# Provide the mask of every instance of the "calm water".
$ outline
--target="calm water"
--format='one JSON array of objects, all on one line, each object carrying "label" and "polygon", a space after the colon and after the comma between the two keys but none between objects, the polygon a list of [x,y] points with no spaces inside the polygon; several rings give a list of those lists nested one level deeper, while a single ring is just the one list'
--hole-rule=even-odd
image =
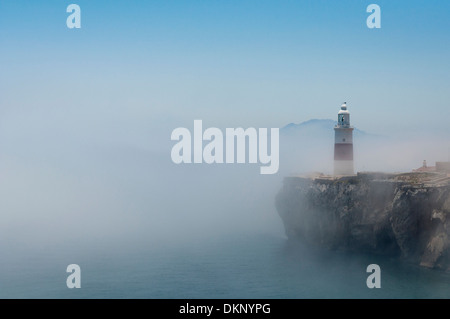
[{"label": "calm water", "polygon": [[[19,247],[3,249],[3,257],[0,263],[0,298],[7,298],[450,298],[450,274],[416,267],[385,258],[370,256],[358,256],[329,252],[312,252],[296,244],[288,243],[285,238],[269,235],[253,235],[205,241],[196,241],[175,245],[149,245],[123,244],[108,248],[96,247],[94,243],[48,247],[42,246],[29,248]],[[65,282],[68,274],[64,270],[71,263],[79,264],[82,271],[82,289],[67,289]],[[381,266],[382,289],[368,289],[366,285],[366,266],[375,262]]]}]

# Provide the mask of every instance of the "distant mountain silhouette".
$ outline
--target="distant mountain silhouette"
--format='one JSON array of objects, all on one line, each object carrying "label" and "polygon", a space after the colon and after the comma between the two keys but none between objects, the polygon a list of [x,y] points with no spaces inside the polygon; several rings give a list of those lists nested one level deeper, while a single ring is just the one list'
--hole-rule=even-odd
[{"label": "distant mountain silhouette", "polygon": [[[282,173],[315,171],[331,173],[332,171],[335,133],[334,128],[338,122],[330,119],[312,119],[298,124],[292,123],[285,126],[280,129],[280,156],[282,164]],[[382,146],[386,138],[382,136],[368,133],[359,129],[355,128],[353,134],[353,138],[355,157],[359,160],[362,154],[369,154],[372,149],[376,150],[381,143]]]},{"label": "distant mountain silhouette", "polygon": [[[298,124],[291,123],[281,128],[281,134],[286,135],[290,135],[290,136],[294,135],[307,133],[308,134],[314,133],[319,135],[318,137],[325,135],[332,134],[334,135],[334,127],[338,122],[330,119],[312,119]],[[364,131],[354,128],[354,136],[366,136],[370,135],[374,136],[376,135],[369,134]]]},{"label": "distant mountain silhouette", "polygon": [[[431,139],[427,136],[411,138],[407,137],[399,137],[368,133],[355,127],[353,137],[355,171],[407,172],[419,167],[424,159],[431,159],[446,158],[448,150],[445,146],[448,141],[444,136],[435,136]],[[338,122],[330,119],[312,119],[298,124],[290,123],[280,129],[280,170],[281,174],[317,172],[323,172],[329,174],[333,172],[335,134],[334,127]]]}]

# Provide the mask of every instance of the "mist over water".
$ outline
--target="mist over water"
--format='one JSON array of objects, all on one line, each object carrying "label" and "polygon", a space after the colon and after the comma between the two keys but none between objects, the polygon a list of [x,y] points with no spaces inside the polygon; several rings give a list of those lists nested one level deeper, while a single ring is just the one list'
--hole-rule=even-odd
[{"label": "mist over water", "polygon": [[[124,137],[119,129],[108,132],[108,140],[91,132],[52,128],[53,123],[43,122],[29,129],[28,134],[11,122],[10,127],[3,127],[2,190],[5,196],[2,202],[4,237],[8,232],[14,237],[26,242],[30,239],[48,241],[113,238],[183,242],[190,237],[207,236],[224,232],[231,233],[261,228],[272,231],[272,223],[278,223],[273,229],[279,231],[279,222],[274,214],[273,193],[281,185],[279,176],[260,176],[258,165],[241,164],[229,165],[186,164],[176,165],[171,161],[170,152],[174,142],[170,141],[170,128],[148,132],[144,126],[126,141],[120,142]],[[40,133],[36,127],[47,130]],[[21,120],[17,116],[16,125]]]},{"label": "mist over water", "polygon": [[[335,298],[343,297],[356,298],[447,297],[448,275],[413,268],[380,258],[349,256],[331,252],[314,252],[287,242],[282,223],[275,209],[274,199],[282,184],[283,177],[295,172],[304,173],[317,170],[328,174],[332,169],[333,131],[315,135],[306,132],[294,138],[280,137],[280,171],[273,175],[260,175],[260,164],[174,164],[170,157],[170,151],[175,142],[170,141],[170,131],[178,125],[121,121],[111,127],[101,123],[80,130],[71,117],[57,123],[41,116],[29,117],[25,126],[20,113],[12,113],[2,120],[1,132],[0,185],[1,198],[0,247],[2,253],[0,282],[4,288],[0,297],[11,298],[79,297],[84,298]],[[424,155],[441,159],[445,154],[436,138],[436,144],[423,142],[396,144],[381,137],[365,144],[371,138],[355,136],[356,166],[369,170],[393,171],[421,165]],[[373,262],[386,264],[386,289],[378,292],[367,290],[365,267]],[[82,289],[70,290],[65,286],[67,264],[78,263],[82,270]],[[416,281],[405,275],[405,269]]]}]

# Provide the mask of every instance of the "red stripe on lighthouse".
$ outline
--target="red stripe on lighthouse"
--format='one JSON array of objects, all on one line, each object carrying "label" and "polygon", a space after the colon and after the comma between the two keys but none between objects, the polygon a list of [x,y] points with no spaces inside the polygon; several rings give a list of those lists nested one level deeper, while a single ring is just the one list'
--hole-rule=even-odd
[{"label": "red stripe on lighthouse", "polygon": [[334,160],[353,160],[353,144],[336,143],[335,145],[334,152]]}]

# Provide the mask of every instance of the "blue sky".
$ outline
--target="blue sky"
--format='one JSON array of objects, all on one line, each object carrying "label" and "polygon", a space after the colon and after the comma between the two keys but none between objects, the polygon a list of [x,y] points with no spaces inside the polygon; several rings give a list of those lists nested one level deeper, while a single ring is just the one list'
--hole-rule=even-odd
[{"label": "blue sky", "polygon": [[[335,118],[341,102],[346,100],[352,113],[352,123],[361,129],[375,133],[394,133],[425,128],[449,135],[450,67],[450,2],[446,1],[220,1],[42,1],[0,1],[0,116],[5,124],[10,117],[24,119],[24,126],[34,125],[37,129],[49,120],[55,129],[92,130],[92,126],[106,137],[115,128],[146,138],[153,131],[171,131],[174,127],[192,125],[194,119],[202,119],[206,126],[231,127],[280,127],[292,122],[298,123],[313,118]],[[82,10],[82,29],[70,31],[66,26],[66,6],[76,2]],[[376,2],[381,8],[381,29],[368,29],[366,25],[366,6]]]}]

